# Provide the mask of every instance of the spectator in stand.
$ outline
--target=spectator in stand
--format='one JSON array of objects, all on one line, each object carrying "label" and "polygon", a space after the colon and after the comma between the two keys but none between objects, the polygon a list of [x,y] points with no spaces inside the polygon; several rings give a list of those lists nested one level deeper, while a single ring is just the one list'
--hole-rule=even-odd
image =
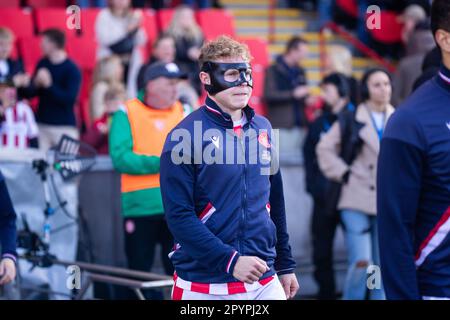
[{"label": "spectator in stand", "polygon": [[7,79],[19,79],[24,76],[24,70],[21,61],[12,59],[11,55],[14,44],[14,34],[8,29],[0,26],[0,81],[3,81]]},{"label": "spectator in stand", "polygon": [[393,99],[394,105],[399,105],[411,94],[414,83],[421,74],[421,66],[426,54],[435,47],[435,41],[427,23],[417,25],[417,26],[409,41],[407,50],[408,55],[400,60],[398,67],[394,76],[394,94]]},{"label": "spectator in stand", "polygon": [[113,55],[102,59],[98,62],[94,71],[93,83],[90,98],[90,114],[92,120],[96,120],[104,115],[106,109],[105,102],[105,95],[109,88],[114,84],[123,84],[123,66],[119,57],[115,55]]},{"label": "spectator in stand", "polygon": [[78,140],[79,134],[76,125],[76,121],[74,108],[79,91],[81,82],[81,74],[79,69],[73,61],[66,56],[65,45],[66,40],[64,34],[61,30],[55,29],[47,29],[42,34],[41,46],[43,54],[43,58],[37,63],[31,82],[28,76],[16,83],[21,87],[19,90],[19,95],[27,98],[38,97],[39,101],[37,113],[37,121],[39,125],[39,147],[45,150],[56,145],[64,134]]},{"label": "spectator in stand", "polygon": [[154,43],[152,50],[152,54],[149,60],[146,64],[142,65],[139,71],[137,79],[137,85],[138,91],[144,88],[144,77],[146,68],[155,62],[161,61],[167,63],[174,62],[176,53],[175,43],[175,39],[171,35],[167,33],[161,33],[158,37]]},{"label": "spectator in stand", "polygon": [[17,101],[17,91],[12,81],[6,79],[4,80],[0,80],[0,144],[1,148],[9,148],[24,149],[29,147],[36,148],[38,147],[38,129],[32,109],[23,101]]},{"label": "spectator in stand", "polygon": [[285,53],[277,57],[275,62],[266,70],[266,74],[264,82],[264,99],[267,104],[268,110],[268,116],[274,128],[280,129],[280,153],[296,153],[300,151],[302,147],[307,121],[305,112],[306,100],[309,95],[305,70],[299,65],[306,57],[308,53],[308,46],[307,41],[300,37],[296,36],[287,42]]},{"label": "spectator in stand", "polygon": [[108,0],[108,7],[101,10],[95,22],[96,37],[99,45],[96,58],[101,59],[115,54],[121,58],[124,69],[124,83],[126,83],[127,93],[129,98],[133,98],[137,95],[136,80],[139,69],[143,62],[142,50],[144,49],[147,41],[147,35],[141,26],[142,20],[142,11],[133,11],[130,0]]},{"label": "spectator in stand", "polygon": [[425,10],[421,6],[414,4],[407,6],[404,10],[402,14],[399,18],[403,24],[402,33],[402,40],[405,46],[406,46],[410,43],[410,39],[414,32],[418,24],[426,21],[427,17]]},{"label": "spectator in stand", "polygon": [[[162,33],[155,42],[153,46],[152,56],[150,57],[149,62],[142,66],[139,72],[137,82],[138,96],[142,96],[145,85],[145,75],[146,71],[153,63],[160,62],[169,63],[174,62],[176,49],[175,46],[175,40],[169,33]],[[199,96],[188,80],[180,80],[177,86],[178,97],[181,102],[188,105],[193,109],[197,109]]]},{"label": "spectator in stand", "polygon": [[[347,300],[364,300],[367,293],[367,268],[372,264],[379,265],[378,235],[377,231],[376,184],[377,162],[381,139],[387,121],[394,111],[394,107],[390,104],[392,88],[390,76],[384,70],[375,68],[367,71],[361,81],[361,95],[362,103],[355,112],[351,111],[342,114],[325,135],[321,139],[316,148],[318,163],[321,170],[325,177],[342,185],[337,207],[341,212],[340,217],[344,227],[349,263],[342,297]],[[370,299],[376,300],[384,299],[384,293],[382,288],[375,288],[370,291]]]},{"label": "spectator in stand", "polygon": [[198,60],[200,53],[200,47],[202,46],[204,39],[203,33],[200,28],[195,19],[194,12],[189,6],[178,6],[175,11],[167,32],[175,38],[176,54],[175,62],[184,72],[188,73],[192,85],[200,96],[201,93],[201,84],[198,76],[199,72]]},{"label": "spectator in stand", "polygon": [[119,110],[126,100],[126,92],[124,86],[120,82],[116,82],[109,85],[104,95],[104,112],[101,117],[97,118],[94,122],[92,126],[87,132],[83,138],[84,141],[94,147],[99,154],[107,155],[109,153],[108,138],[112,115],[118,110]]},{"label": "spectator in stand", "polygon": [[334,73],[340,73],[346,77],[350,90],[350,101],[356,106],[359,102],[359,86],[358,81],[354,78],[353,73],[353,66],[352,68],[353,58],[351,52],[347,47],[340,45],[333,45],[328,47],[325,56],[324,74],[327,75]]}]

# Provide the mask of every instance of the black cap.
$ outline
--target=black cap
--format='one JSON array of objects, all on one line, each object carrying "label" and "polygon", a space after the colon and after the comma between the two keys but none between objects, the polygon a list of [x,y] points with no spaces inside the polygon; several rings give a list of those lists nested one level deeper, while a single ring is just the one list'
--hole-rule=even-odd
[{"label": "black cap", "polygon": [[178,66],[174,63],[157,62],[148,66],[145,71],[144,76],[144,84],[159,77],[164,77],[174,79],[187,79],[188,75],[180,70]]}]

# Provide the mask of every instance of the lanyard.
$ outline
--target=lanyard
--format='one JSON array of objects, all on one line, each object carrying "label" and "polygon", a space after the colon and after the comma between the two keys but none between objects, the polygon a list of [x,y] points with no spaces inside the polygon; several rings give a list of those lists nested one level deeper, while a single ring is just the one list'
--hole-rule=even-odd
[{"label": "lanyard", "polygon": [[386,118],[386,112],[383,113],[383,119],[382,124],[380,128],[378,127],[377,126],[376,122],[372,113],[370,110],[368,110],[373,124],[373,126],[377,132],[379,140],[381,141],[383,134],[384,130],[384,126]]}]

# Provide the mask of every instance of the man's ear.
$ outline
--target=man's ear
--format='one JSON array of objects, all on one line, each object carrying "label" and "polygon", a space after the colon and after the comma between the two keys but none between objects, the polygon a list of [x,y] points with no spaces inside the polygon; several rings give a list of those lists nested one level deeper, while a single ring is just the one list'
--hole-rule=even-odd
[{"label": "man's ear", "polygon": [[211,84],[211,80],[209,74],[205,72],[201,71],[199,75],[200,81],[201,79],[202,84],[210,85]]},{"label": "man's ear", "polygon": [[435,34],[435,37],[436,41],[441,49],[442,50],[448,53],[450,53],[450,32],[440,29],[438,29]]}]

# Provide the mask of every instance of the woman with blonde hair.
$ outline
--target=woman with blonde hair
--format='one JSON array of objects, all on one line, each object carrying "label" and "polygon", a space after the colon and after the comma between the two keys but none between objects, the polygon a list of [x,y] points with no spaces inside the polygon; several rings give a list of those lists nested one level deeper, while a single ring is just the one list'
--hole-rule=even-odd
[{"label": "woman with blonde hair", "polygon": [[95,24],[96,38],[98,43],[97,58],[100,59],[110,56],[114,54],[119,56],[125,69],[124,72],[124,82],[126,83],[128,98],[135,97],[137,93],[136,84],[136,80],[139,69],[143,62],[143,53],[147,40],[147,36],[142,26],[142,12],[131,7],[131,0],[108,0],[108,7],[101,10],[97,17]]},{"label": "woman with blonde hair", "polygon": [[204,36],[202,31],[195,19],[194,12],[190,7],[182,5],[176,8],[172,19],[167,31],[175,40],[176,52],[175,62],[183,71],[188,73],[191,83],[199,94],[201,93],[201,86],[198,74],[199,73],[198,60],[200,53],[200,48],[204,41]]},{"label": "woman with blonde hair", "polygon": [[324,66],[324,74],[327,75],[334,73],[340,73],[344,75],[347,79],[349,84],[350,90],[350,101],[356,106],[359,102],[359,89],[358,82],[353,76],[353,58],[351,52],[347,47],[340,45],[332,45],[327,48],[325,57]]},{"label": "woman with blonde hair", "polygon": [[90,97],[90,115],[92,120],[96,120],[104,114],[105,110],[105,95],[110,87],[116,84],[124,84],[122,83],[124,69],[120,57],[113,55],[100,60],[97,64],[94,71],[93,82]]}]

